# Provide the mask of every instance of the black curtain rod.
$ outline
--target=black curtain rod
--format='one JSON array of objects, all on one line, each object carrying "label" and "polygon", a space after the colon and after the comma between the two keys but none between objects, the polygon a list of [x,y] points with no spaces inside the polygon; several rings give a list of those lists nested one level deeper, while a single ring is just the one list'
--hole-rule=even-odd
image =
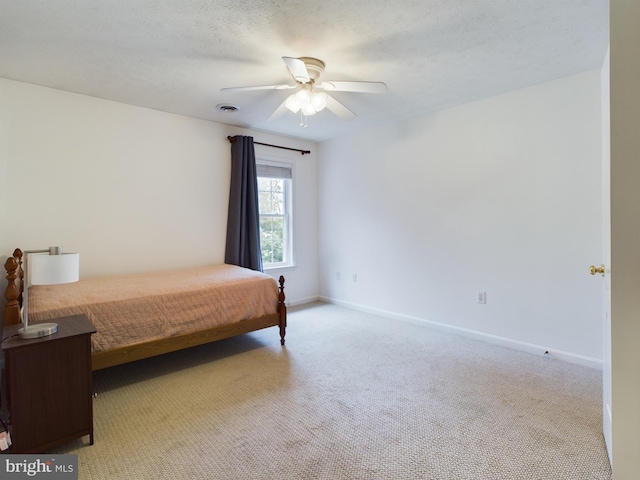
[{"label": "black curtain rod", "polygon": [[[253,141],[255,145],[256,144],[270,147],[288,150],[300,152],[302,155],[309,154],[312,152],[309,150],[304,150],[293,148],[275,145],[258,142]],[[228,136],[227,138],[232,144],[235,140],[235,137]]]}]

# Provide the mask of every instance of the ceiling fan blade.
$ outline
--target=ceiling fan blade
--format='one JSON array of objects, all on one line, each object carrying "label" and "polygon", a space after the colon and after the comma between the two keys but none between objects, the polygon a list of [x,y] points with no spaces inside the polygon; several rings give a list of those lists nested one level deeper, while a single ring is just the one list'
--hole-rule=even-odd
[{"label": "ceiling fan blade", "polygon": [[240,91],[261,90],[268,90],[272,89],[279,90],[288,89],[292,89],[297,87],[297,85],[269,85],[267,86],[254,86],[236,87],[232,87],[222,88],[221,91]]},{"label": "ceiling fan blade", "polygon": [[285,99],[275,111],[269,116],[267,120],[269,121],[274,120],[282,116],[282,115],[288,111],[288,110],[286,106],[287,99]]},{"label": "ceiling fan blade", "polygon": [[341,119],[347,121],[354,119],[357,115],[354,113],[341,103],[330,96],[328,96],[327,101],[327,109],[333,113]]},{"label": "ceiling fan blade", "polygon": [[304,83],[309,83],[311,79],[308,72],[304,62],[298,58],[288,57],[282,57],[290,73],[297,82]]},{"label": "ceiling fan blade", "polygon": [[365,93],[386,94],[388,91],[386,84],[379,82],[353,81],[324,81],[318,87],[328,91],[335,91],[352,92]]}]

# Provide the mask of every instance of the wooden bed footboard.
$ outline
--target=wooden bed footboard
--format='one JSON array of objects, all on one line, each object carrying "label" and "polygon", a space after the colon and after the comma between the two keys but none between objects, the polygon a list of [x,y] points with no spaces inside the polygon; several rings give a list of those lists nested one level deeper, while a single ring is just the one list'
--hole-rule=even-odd
[{"label": "wooden bed footboard", "polygon": [[[285,302],[284,284],[285,280],[283,275],[279,279],[277,312],[273,314],[225,325],[217,326],[209,329],[126,346],[106,351],[92,353],[92,370],[97,370],[125,363],[208,343],[246,333],[273,326],[279,326],[280,344],[285,345],[285,338],[287,322],[287,308]],[[24,275],[22,264],[23,251],[16,249],[11,257],[6,260],[5,265],[7,284],[5,295],[7,301],[4,311],[4,324],[8,325],[21,323],[20,310],[22,303],[22,298]]]}]

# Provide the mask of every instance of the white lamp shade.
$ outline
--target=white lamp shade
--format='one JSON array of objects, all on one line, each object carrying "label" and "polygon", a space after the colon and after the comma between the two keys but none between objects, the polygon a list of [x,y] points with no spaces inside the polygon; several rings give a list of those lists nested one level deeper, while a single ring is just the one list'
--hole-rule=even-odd
[{"label": "white lamp shade", "polygon": [[305,89],[301,90],[295,94],[295,98],[298,105],[302,108],[310,104],[311,100],[311,96],[309,92]]},{"label": "white lamp shade", "polygon": [[46,285],[68,283],[79,281],[79,253],[74,253],[55,255],[45,254],[31,254],[29,258],[29,273],[31,285]]},{"label": "white lamp shade", "polygon": [[311,104],[317,113],[318,112],[322,111],[327,105],[328,100],[327,99],[328,95],[324,92],[314,92],[311,98]]},{"label": "white lamp shade", "polygon": [[301,111],[302,114],[306,116],[310,116],[322,110],[327,106],[328,96],[325,92],[314,92],[309,89],[303,89],[294,94],[290,95],[285,102],[285,106],[294,113]]},{"label": "white lamp shade", "polygon": [[311,104],[307,104],[307,105],[301,107],[301,110],[304,115],[309,116],[313,115],[317,112],[316,111]]},{"label": "white lamp shade", "polygon": [[290,95],[286,101],[286,104],[285,104],[288,109],[294,113],[297,113],[300,109],[300,107],[297,102],[296,99],[295,95]]}]

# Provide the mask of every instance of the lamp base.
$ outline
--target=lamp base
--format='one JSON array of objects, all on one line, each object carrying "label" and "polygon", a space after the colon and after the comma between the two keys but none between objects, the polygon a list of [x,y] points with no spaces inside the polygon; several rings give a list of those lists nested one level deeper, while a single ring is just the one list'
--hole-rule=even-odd
[{"label": "lamp base", "polygon": [[51,335],[58,331],[58,323],[37,323],[21,329],[18,332],[18,337],[24,339],[43,337]]}]

